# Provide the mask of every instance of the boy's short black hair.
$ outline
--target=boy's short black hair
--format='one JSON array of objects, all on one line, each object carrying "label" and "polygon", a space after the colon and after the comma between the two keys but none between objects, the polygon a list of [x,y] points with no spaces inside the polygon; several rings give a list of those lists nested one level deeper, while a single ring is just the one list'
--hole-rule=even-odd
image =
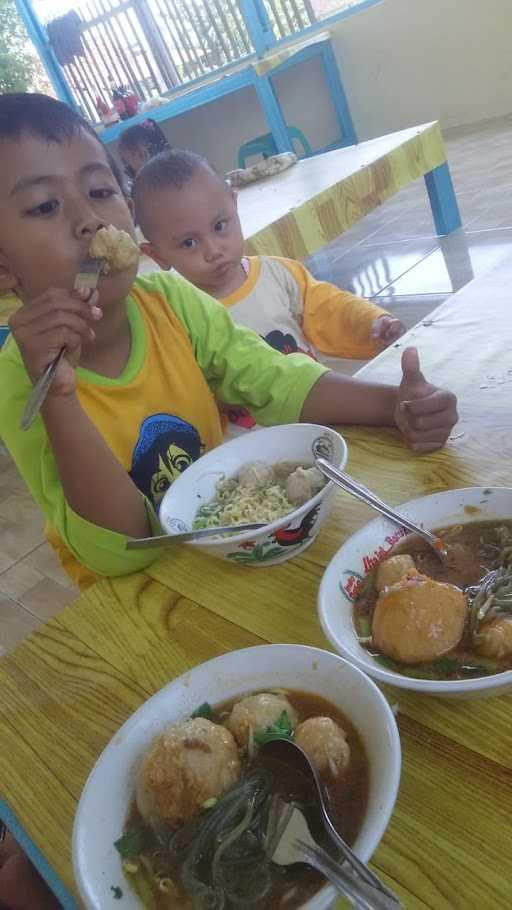
[{"label": "boy's short black hair", "polygon": [[132,197],[135,207],[135,215],[136,221],[144,229],[143,221],[145,221],[143,209],[144,195],[171,187],[180,190],[198,171],[205,169],[217,176],[215,170],[205,157],[190,151],[178,149],[173,149],[161,153],[150,159],[141,169],[137,175],[132,188]]},{"label": "boy's short black hair", "polygon": [[61,142],[70,139],[82,130],[87,132],[97,138],[95,131],[89,123],[79,114],[64,103],[46,95],[34,93],[7,93],[0,95],[0,139],[19,139],[23,133],[28,132],[50,142]]},{"label": "boy's short black hair", "polygon": [[35,93],[0,93],[0,139],[19,140],[24,133],[29,133],[48,142],[60,143],[70,140],[82,131],[94,137],[104,150],[115,178],[124,194],[126,193],[121,169],[112,156],[102,144],[91,124],[66,104],[46,95]]}]

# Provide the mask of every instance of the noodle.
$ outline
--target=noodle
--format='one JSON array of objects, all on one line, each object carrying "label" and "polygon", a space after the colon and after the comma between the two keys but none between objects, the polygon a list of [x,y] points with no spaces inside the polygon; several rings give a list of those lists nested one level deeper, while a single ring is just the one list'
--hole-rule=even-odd
[{"label": "noodle", "polygon": [[200,507],[193,522],[193,529],[210,528],[253,522],[271,523],[288,514],[316,494],[324,485],[325,481],[315,468],[289,463],[278,463],[272,467],[255,462],[244,467],[235,478],[223,479],[218,482],[214,499]]}]

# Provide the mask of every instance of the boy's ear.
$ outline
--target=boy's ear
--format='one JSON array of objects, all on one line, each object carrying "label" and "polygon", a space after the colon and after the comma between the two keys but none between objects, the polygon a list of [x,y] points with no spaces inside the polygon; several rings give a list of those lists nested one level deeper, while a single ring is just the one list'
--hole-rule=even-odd
[{"label": "boy's ear", "polygon": [[0,292],[16,292],[19,287],[19,283],[18,279],[14,274],[6,257],[0,252]]},{"label": "boy's ear", "polygon": [[163,270],[169,270],[171,267],[171,262],[165,257],[149,242],[142,242],[139,246],[141,253],[153,259],[159,266]]}]

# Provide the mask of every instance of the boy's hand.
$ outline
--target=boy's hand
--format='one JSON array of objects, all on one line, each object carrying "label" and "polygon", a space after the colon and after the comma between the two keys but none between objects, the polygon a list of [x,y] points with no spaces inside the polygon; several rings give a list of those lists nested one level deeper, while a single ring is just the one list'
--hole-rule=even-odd
[{"label": "boy's hand", "polygon": [[420,369],[419,357],[416,348],[406,348],[402,356],[402,380],[398,390],[398,399],[395,411],[395,421],[412,450],[419,453],[425,453],[435,451],[446,443],[451,430],[458,420],[456,396],[447,391],[442,390],[427,382]]},{"label": "boy's hand", "polygon": [[383,350],[398,339],[405,331],[405,327],[400,320],[389,315],[381,315],[374,320],[371,331],[371,338],[375,343],[379,351]]},{"label": "boy's hand", "polygon": [[10,327],[21,352],[28,373],[33,383],[38,380],[48,365],[58,354],[62,347],[66,347],[66,354],[59,366],[47,396],[57,397],[73,394],[76,388],[75,369],[80,360],[82,344],[94,340],[95,334],[92,325],[102,317],[102,310],[97,306],[98,292],[87,289],[76,291],[49,289],[37,299],[19,309],[9,320]]}]

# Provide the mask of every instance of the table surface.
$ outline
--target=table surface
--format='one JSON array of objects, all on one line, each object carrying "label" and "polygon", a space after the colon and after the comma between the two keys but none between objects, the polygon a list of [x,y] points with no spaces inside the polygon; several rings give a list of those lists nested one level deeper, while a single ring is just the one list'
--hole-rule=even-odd
[{"label": "table surface", "polygon": [[[339,492],[332,518],[313,546],[300,557],[266,571],[234,566],[184,547],[160,560],[147,572],[96,585],[0,662],[2,713],[0,719],[0,814],[10,810],[71,894],[75,893],[69,853],[74,811],[84,783],[98,755],[121,724],[148,696],[191,666],[229,650],[266,642],[298,642],[327,647],[316,616],[316,594],[323,570],[344,539],[373,516],[365,507]],[[389,691],[398,702],[403,761],[401,788],[393,818],[372,862],[401,896],[409,910],[504,910],[512,905],[512,835],[510,826],[512,733],[510,696],[471,702],[454,702]],[[393,430],[351,428],[344,431],[349,445],[349,471],[395,505],[419,494],[469,485],[510,485],[512,457],[512,325],[510,310],[511,258],[471,284],[361,372],[375,380],[396,380],[401,346],[416,342],[428,375],[459,394],[461,420],[445,450],[423,458],[410,455]]]},{"label": "table surface", "polygon": [[439,124],[432,122],[304,159],[283,173],[247,186],[239,191],[239,212],[247,248],[251,254],[281,255],[299,259],[307,257],[345,231],[352,225],[401,189],[446,161],[446,153]]}]

